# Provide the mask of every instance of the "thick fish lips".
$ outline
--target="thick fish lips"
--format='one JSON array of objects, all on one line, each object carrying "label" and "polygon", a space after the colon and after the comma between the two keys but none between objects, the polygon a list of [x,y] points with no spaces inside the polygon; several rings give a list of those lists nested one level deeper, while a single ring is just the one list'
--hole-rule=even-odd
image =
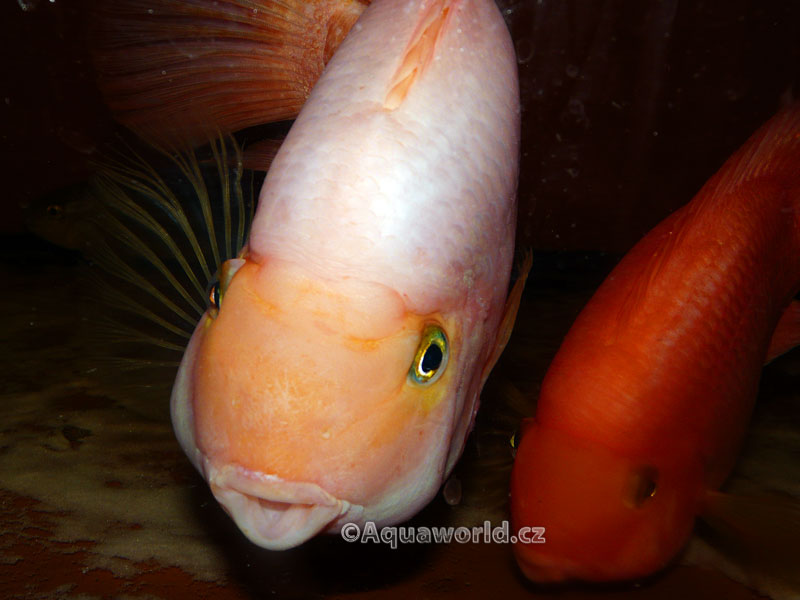
[{"label": "thick fish lips", "polygon": [[274,550],[287,549],[301,544],[330,526],[334,528],[346,522],[357,521],[363,512],[363,507],[336,498],[314,483],[286,481],[277,476],[254,472],[235,465],[225,465],[217,469],[206,458],[204,470],[211,489],[215,497],[245,535],[257,545]]}]

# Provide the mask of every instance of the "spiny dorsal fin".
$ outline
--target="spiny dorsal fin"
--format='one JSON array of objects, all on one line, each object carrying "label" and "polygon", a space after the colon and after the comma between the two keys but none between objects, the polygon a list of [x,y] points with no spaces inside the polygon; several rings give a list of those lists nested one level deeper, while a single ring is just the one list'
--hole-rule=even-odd
[{"label": "spiny dorsal fin", "polygon": [[728,194],[741,185],[765,176],[780,178],[788,178],[795,181],[799,178],[798,160],[800,160],[800,102],[796,102],[777,114],[757,131],[748,141],[725,165],[709,184],[714,186],[714,194]]},{"label": "spiny dorsal fin", "polygon": [[[618,318],[619,329],[624,328],[642,304],[674,252],[679,247],[687,225],[713,202],[734,192],[741,186],[763,177],[771,177],[789,187],[800,185],[800,101],[783,110],[764,125],[739,149],[707,183],[689,204],[672,215],[668,238],[655,251],[620,307]],[[771,354],[770,360],[778,354]],[[780,353],[790,349],[785,347]]]},{"label": "spiny dorsal fin", "polygon": [[399,67],[390,81],[388,92],[383,106],[388,110],[394,110],[403,102],[414,83],[430,63],[433,58],[439,40],[447,22],[453,0],[437,0],[423,7],[423,11],[418,24],[405,51]]}]

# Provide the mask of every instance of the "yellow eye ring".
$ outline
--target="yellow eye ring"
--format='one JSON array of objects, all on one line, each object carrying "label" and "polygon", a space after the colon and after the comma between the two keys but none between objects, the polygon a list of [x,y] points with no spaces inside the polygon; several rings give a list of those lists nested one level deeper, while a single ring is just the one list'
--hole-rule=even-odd
[{"label": "yellow eye ring", "polygon": [[434,324],[428,324],[423,331],[422,337],[409,370],[409,377],[417,384],[429,385],[436,381],[442,374],[446,368],[449,356],[449,346],[446,334],[442,328]]},{"label": "yellow eye ring", "polygon": [[208,310],[211,317],[215,319],[222,305],[223,298],[235,273],[246,263],[244,259],[237,258],[225,261],[219,269],[218,277],[211,282],[209,287],[208,296],[209,303]]},{"label": "yellow eye ring", "polygon": [[218,280],[214,280],[211,284],[208,296],[209,303],[211,308],[219,309],[221,304],[221,295],[220,284]]},{"label": "yellow eye ring", "polygon": [[515,457],[521,440],[521,433],[518,427],[511,435],[509,439],[509,444],[511,452],[512,457]]}]

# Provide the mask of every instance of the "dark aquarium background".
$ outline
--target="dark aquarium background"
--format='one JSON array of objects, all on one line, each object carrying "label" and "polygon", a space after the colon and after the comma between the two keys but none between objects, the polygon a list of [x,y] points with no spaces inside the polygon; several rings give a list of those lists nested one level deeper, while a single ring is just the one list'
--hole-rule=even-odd
[{"label": "dark aquarium background", "polygon": [[[169,393],[182,339],[153,333],[163,344],[136,348],[133,332],[147,328],[114,300],[113,289],[135,296],[135,286],[107,276],[100,249],[120,243],[113,227],[105,227],[89,186],[98,160],[141,145],[113,119],[103,100],[89,51],[88,0],[7,0],[0,5],[0,136],[0,166],[4,189],[0,197],[0,271],[5,284],[0,309],[0,598],[95,598],[526,597],[577,599],[723,598],[798,597],[800,592],[697,535],[674,567],[636,584],[548,589],[530,585],[515,566],[509,545],[465,543],[416,545],[348,544],[336,536],[322,536],[291,552],[269,552],[253,546],[235,528],[177,446],[169,420]],[[522,417],[532,415],[544,371],[575,316],[619,258],[654,225],[687,201],[749,135],[800,92],[800,3],[794,0],[686,2],[675,0],[498,0],[517,49],[523,110],[518,249],[533,249],[533,266],[513,338],[484,391],[478,423],[447,490],[410,523],[429,526],[498,524],[507,518],[508,477],[513,459],[508,441]],[[777,491],[800,497],[800,356],[793,351],[765,368],[754,426],[730,489]],[[193,186],[162,157],[142,151],[178,194],[192,195]],[[257,196],[260,176],[247,172],[242,178],[245,199]],[[154,283],[161,276],[143,261],[136,270]],[[278,138],[288,126],[282,123],[259,134]],[[211,196],[230,185],[212,175]],[[203,170],[210,159],[198,153]]]}]

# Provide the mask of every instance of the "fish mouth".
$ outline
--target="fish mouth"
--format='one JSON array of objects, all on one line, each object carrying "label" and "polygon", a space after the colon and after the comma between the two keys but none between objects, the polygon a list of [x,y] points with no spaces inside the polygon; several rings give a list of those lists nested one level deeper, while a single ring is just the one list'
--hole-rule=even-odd
[{"label": "fish mouth", "polygon": [[288,481],[276,476],[253,471],[237,465],[214,466],[206,459],[204,469],[208,483],[214,496],[248,539],[261,547],[272,550],[283,550],[298,546],[324,530],[334,531],[347,522],[359,520],[363,513],[363,507],[335,497],[314,483]]}]

